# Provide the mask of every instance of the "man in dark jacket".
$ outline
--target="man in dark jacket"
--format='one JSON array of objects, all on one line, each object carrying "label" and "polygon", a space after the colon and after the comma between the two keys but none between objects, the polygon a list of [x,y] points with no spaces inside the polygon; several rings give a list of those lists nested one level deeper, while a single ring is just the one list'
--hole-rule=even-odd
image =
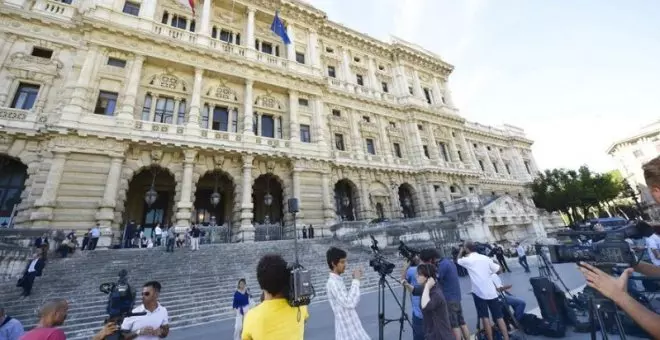
[{"label": "man in dark jacket", "polygon": [[494,244],[491,252],[488,256],[495,256],[501,267],[504,273],[505,272],[511,272],[507,264],[505,257],[503,248],[499,245],[498,244]]},{"label": "man in dark jacket", "polygon": [[45,263],[40,252],[36,252],[34,256],[33,260],[27,265],[20,283],[20,287],[22,287],[23,291],[22,296],[26,297],[30,295],[35,278],[41,276]]}]

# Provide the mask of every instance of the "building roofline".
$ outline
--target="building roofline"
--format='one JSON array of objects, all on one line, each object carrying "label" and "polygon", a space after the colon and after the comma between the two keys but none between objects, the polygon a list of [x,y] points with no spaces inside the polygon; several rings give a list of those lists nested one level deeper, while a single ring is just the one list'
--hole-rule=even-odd
[{"label": "building roofline", "polygon": [[635,134],[625,138],[618,140],[614,142],[606,149],[606,153],[610,155],[613,153],[615,148],[622,144],[629,143],[642,138],[647,137],[650,135],[660,133],[660,120],[644,126]]}]

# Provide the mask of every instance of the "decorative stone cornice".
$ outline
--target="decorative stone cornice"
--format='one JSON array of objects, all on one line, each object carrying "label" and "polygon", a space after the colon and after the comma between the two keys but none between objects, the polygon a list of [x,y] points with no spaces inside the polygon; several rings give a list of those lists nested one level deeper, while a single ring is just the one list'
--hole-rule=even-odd
[{"label": "decorative stone cornice", "polygon": [[62,152],[75,152],[101,154],[124,154],[128,148],[128,143],[113,139],[103,139],[91,137],[86,137],[71,135],[66,135],[64,136],[56,136],[46,141],[47,145],[50,150],[56,150]]}]

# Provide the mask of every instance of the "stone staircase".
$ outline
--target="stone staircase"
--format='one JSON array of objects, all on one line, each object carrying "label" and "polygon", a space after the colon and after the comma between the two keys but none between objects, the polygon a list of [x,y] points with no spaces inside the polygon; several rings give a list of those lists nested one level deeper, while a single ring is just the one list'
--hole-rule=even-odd
[{"label": "stone staircase", "polygon": [[[162,285],[161,302],[168,310],[171,328],[180,328],[214,321],[233,316],[232,299],[239,278],[245,278],[253,295],[258,298],[261,292],[256,279],[256,263],[261,256],[268,253],[280,253],[288,261],[294,261],[294,244],[292,240],[249,243],[202,245],[199,251],[193,252],[187,249],[175,249],[174,253],[165,253],[164,248],[142,249],[106,250],[78,253],[67,259],[51,259],[46,266],[42,277],[36,279],[32,295],[25,299],[19,299],[20,289],[15,287],[15,280],[0,283],[0,305],[4,306],[8,314],[20,320],[27,329],[34,327],[38,320],[36,312],[45,301],[54,298],[65,298],[69,300],[70,306],[68,317],[63,327],[68,339],[89,339],[100,328],[105,317],[107,296],[99,291],[100,283],[115,281],[120,270],[126,268],[129,272],[129,282],[139,293],[144,282],[157,279]],[[367,265],[372,253],[363,248],[346,246],[328,238],[299,241],[299,256],[301,264],[312,271],[317,303],[325,299],[325,284],[328,272],[324,253],[330,245],[336,245],[349,251],[349,266],[346,277],[348,285],[350,278],[350,271],[357,266],[363,266],[365,274],[361,285],[363,291],[369,291],[377,288],[378,275]]]}]

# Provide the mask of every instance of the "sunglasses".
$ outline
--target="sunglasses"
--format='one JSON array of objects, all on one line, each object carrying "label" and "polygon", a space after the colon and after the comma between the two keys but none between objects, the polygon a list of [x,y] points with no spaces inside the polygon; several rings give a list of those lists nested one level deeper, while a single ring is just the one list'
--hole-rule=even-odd
[{"label": "sunglasses", "polygon": [[150,296],[151,293],[149,292],[143,292],[142,295],[143,296],[147,297]]}]

